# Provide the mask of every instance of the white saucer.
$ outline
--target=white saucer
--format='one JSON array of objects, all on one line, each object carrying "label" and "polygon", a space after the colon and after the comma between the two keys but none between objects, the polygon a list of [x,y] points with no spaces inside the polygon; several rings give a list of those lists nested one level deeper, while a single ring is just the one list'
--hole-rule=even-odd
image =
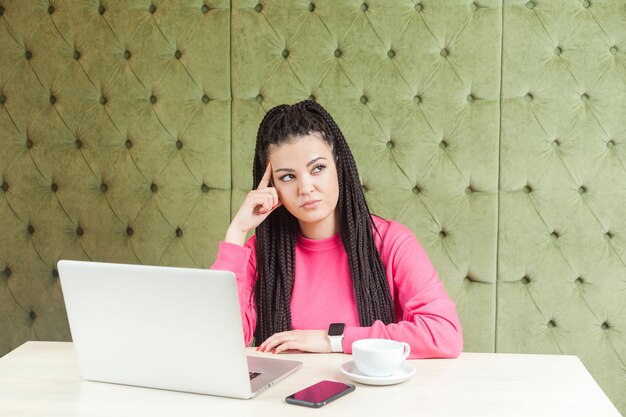
[{"label": "white saucer", "polygon": [[348,361],[340,367],[341,372],[347,376],[352,380],[363,384],[374,385],[389,385],[401,383],[409,379],[416,371],[415,367],[408,362],[404,362],[402,365],[393,375],[384,377],[375,377],[363,375],[357,368],[353,361]]}]

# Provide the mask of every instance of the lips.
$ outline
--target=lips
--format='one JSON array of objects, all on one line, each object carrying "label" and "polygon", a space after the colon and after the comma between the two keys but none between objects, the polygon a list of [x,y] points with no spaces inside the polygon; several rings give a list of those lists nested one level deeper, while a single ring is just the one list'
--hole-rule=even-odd
[{"label": "lips", "polygon": [[312,208],[316,207],[321,200],[311,200],[307,201],[303,204],[302,203],[301,208]]}]

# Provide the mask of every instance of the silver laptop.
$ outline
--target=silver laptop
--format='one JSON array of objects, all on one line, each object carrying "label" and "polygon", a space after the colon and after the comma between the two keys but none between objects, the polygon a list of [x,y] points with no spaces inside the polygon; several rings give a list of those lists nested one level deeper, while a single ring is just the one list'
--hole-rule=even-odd
[{"label": "silver laptop", "polygon": [[302,362],[258,357],[246,357],[235,276],[231,272],[211,270],[103,263],[61,260],[57,263],[76,355],[81,375],[88,380],[239,398],[252,398],[301,367]]}]

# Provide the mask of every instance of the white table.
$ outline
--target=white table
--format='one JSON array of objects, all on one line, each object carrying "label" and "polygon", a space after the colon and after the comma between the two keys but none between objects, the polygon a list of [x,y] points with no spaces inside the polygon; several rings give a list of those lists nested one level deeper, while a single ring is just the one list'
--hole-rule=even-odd
[{"label": "white table", "polygon": [[[377,387],[358,384],[356,391],[318,410],[286,404],[284,397],[322,379],[350,382],[339,370],[340,365],[352,357],[341,354],[295,354],[282,357],[304,361],[303,368],[254,399],[242,400],[85,381],[79,375],[72,344],[59,342],[28,342],[0,359],[0,417],[139,416],[200,416],[207,417],[242,416],[267,417],[298,416],[381,416],[386,417],[427,416],[533,416],[594,416],[621,416],[576,356],[569,356],[463,353],[460,358],[452,360],[424,360],[410,361],[418,370],[409,381],[398,385]],[[251,350],[250,354],[267,355]]]}]

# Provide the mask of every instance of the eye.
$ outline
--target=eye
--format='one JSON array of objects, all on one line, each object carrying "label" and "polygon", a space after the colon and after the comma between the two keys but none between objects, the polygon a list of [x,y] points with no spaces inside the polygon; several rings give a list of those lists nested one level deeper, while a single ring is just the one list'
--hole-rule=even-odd
[{"label": "eye", "polygon": [[322,164],[318,164],[320,165],[315,166],[312,172],[314,173],[318,173],[321,172],[326,169],[326,166]]},{"label": "eye", "polygon": [[288,182],[294,179],[295,178],[293,174],[286,174],[286,175],[279,177],[280,181],[284,182]]}]

